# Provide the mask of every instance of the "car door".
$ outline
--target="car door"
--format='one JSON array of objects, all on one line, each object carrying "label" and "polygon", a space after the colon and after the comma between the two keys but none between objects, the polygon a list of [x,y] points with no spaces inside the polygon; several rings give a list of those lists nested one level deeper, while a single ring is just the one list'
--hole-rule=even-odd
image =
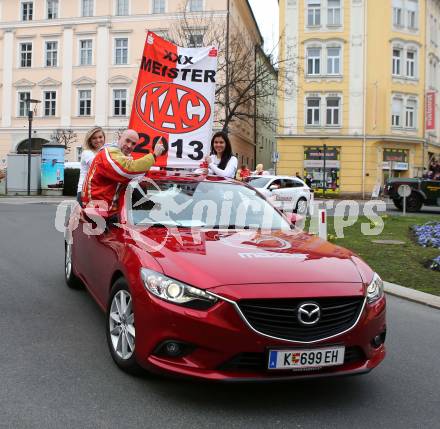
[{"label": "car door", "polygon": [[80,264],[81,273],[85,281],[90,292],[101,306],[105,306],[107,302],[113,268],[116,264],[118,251],[123,241],[121,238],[121,230],[109,222],[107,227],[103,217],[98,225],[94,222],[94,218],[83,217],[79,223],[79,231],[77,235],[78,239],[74,244],[74,253]]},{"label": "car door", "polygon": [[296,203],[300,194],[298,190],[298,181],[288,178],[284,178],[282,181],[282,186],[277,194],[277,200],[279,207],[284,211],[292,211],[296,208]]},{"label": "car door", "polygon": [[[266,187],[267,191],[267,197],[268,199],[275,207],[280,208],[281,206],[282,196],[282,192],[284,185],[283,179],[277,178],[276,178],[269,182]],[[273,189],[272,190],[273,187],[277,187]]]},{"label": "car door", "polygon": [[440,206],[440,180],[422,180],[421,187],[422,191],[425,193],[427,201],[426,202],[427,204],[438,205]]},{"label": "car door", "polygon": [[295,210],[297,207],[297,203],[300,198],[304,198],[307,202],[307,204],[310,200],[310,191],[307,185],[302,181],[298,179],[292,178],[294,179],[289,180],[290,184],[290,188],[292,197],[292,203]]},{"label": "car door", "polygon": [[[271,196],[271,190],[269,189],[273,181],[274,180],[269,180],[264,186],[260,187],[255,187],[255,189],[256,189],[267,198],[269,199]],[[253,183],[251,181],[250,185],[254,187]]]}]

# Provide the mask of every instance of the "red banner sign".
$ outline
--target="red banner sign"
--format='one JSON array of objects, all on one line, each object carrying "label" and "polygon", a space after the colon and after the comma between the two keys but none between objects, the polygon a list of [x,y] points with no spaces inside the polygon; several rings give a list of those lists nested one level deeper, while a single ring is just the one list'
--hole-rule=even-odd
[{"label": "red banner sign", "polygon": [[426,130],[434,130],[435,128],[435,92],[428,92],[426,95]]},{"label": "red banner sign", "polygon": [[157,142],[162,142],[169,151],[158,159],[155,165],[162,166],[184,168],[197,168],[209,152],[214,110],[217,58],[217,50],[214,46],[197,48],[181,48],[161,38],[149,31],[146,40],[130,117],[129,127],[137,131],[140,137],[140,142],[133,153],[134,158],[151,152]]}]

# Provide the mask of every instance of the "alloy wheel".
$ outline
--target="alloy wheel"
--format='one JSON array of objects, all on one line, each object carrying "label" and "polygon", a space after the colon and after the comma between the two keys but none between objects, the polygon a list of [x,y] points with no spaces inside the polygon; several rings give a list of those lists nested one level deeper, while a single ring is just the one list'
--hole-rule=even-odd
[{"label": "alloy wheel", "polygon": [[307,209],[307,201],[303,199],[300,199],[297,204],[297,213],[302,214],[306,213]]},{"label": "alloy wheel", "polygon": [[130,293],[125,290],[119,290],[113,297],[110,310],[109,323],[110,336],[113,349],[119,358],[126,360],[130,359],[134,352],[135,346],[135,338],[134,315],[132,307],[132,299]]},{"label": "alloy wheel", "polygon": [[70,243],[66,244],[65,263],[65,271],[66,277],[68,280],[71,276],[72,270],[72,245],[73,244]]}]

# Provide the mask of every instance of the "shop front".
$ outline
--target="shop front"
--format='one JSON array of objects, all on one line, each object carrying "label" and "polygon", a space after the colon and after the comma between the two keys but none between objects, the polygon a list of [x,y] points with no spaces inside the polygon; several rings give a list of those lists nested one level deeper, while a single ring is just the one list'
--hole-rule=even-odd
[{"label": "shop front", "polygon": [[382,179],[384,184],[389,178],[404,177],[408,177],[409,171],[409,151],[405,149],[389,148],[384,148],[383,153],[382,172]]},{"label": "shop front", "polygon": [[311,187],[318,194],[324,192],[331,194],[337,194],[340,190],[340,147],[322,145],[324,146],[306,146],[304,149],[304,177],[311,179]]}]

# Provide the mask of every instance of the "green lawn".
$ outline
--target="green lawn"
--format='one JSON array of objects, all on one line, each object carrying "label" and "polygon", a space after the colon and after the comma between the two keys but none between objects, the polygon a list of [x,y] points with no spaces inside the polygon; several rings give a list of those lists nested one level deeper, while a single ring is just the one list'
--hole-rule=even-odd
[{"label": "green lawn", "polygon": [[[351,227],[344,228],[344,238],[334,238],[334,218],[328,217],[328,225],[329,241],[352,250],[361,257],[386,281],[440,296],[440,272],[429,269],[424,266],[427,262],[440,254],[440,249],[420,247],[412,238],[410,226],[416,224],[420,225],[433,220],[433,216],[411,216],[384,216],[382,219],[385,225],[381,234],[374,236],[366,236],[361,233],[361,223],[370,223],[366,217],[362,217]],[[372,240],[400,240],[406,244],[374,244]]]}]

